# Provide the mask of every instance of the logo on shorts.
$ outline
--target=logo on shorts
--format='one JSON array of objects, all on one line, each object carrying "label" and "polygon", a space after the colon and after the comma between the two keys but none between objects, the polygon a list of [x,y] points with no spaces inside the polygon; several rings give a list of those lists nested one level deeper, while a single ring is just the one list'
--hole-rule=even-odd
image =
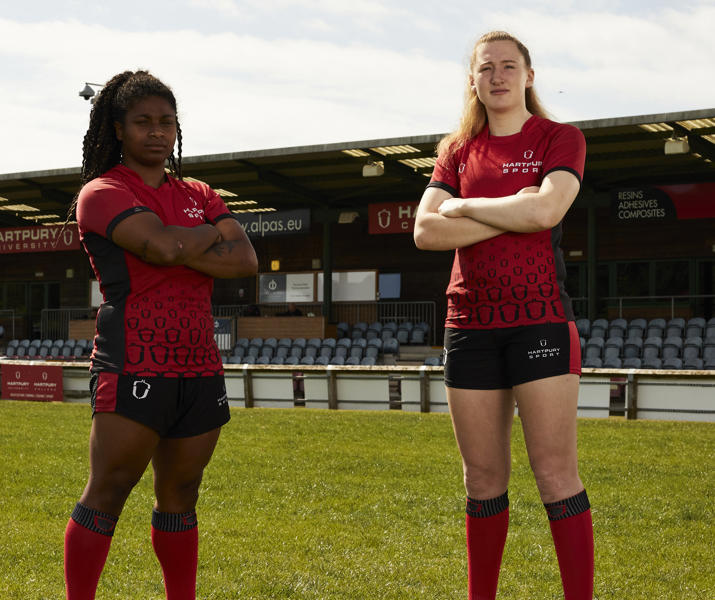
[{"label": "logo on shorts", "polygon": [[539,339],[539,348],[527,351],[527,355],[530,360],[536,359],[559,357],[561,348],[557,346],[553,347],[549,347],[549,343],[547,339]]},{"label": "logo on shorts", "polygon": [[442,363],[445,364],[446,364],[449,350],[445,347],[443,350]]},{"label": "logo on shorts", "polygon": [[139,400],[142,400],[146,398],[151,388],[151,384],[148,383],[144,380],[136,380],[133,384],[132,393],[135,398]]},{"label": "logo on shorts", "polygon": [[223,386],[223,393],[217,400],[218,405],[220,406],[224,406],[228,404],[227,394],[226,393],[225,386]]}]

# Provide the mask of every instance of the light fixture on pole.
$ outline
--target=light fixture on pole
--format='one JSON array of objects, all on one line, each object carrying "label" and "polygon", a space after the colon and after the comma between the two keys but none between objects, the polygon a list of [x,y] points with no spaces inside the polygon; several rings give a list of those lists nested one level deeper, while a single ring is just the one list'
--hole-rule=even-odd
[{"label": "light fixture on pole", "polygon": [[86,82],[84,88],[80,91],[78,95],[82,97],[86,100],[90,100],[92,104],[95,102],[96,97],[96,93],[94,88],[101,88],[105,85],[96,83]]},{"label": "light fixture on pole", "polygon": [[368,159],[367,163],[363,166],[362,171],[362,177],[373,177],[382,176],[385,170],[384,167],[384,162],[380,161],[373,161]]},{"label": "light fixture on pole", "polygon": [[665,155],[676,154],[687,154],[690,150],[689,142],[687,137],[677,138],[674,133],[672,137],[665,140],[664,151]]}]

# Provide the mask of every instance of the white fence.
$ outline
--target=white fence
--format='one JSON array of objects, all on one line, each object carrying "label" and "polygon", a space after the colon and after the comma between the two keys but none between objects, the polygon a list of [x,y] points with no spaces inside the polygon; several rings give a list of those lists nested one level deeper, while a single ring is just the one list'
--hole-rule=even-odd
[{"label": "white fence", "polygon": [[[231,405],[243,407],[283,407],[304,406],[308,408],[378,410],[398,409],[414,412],[448,412],[442,367],[406,366],[349,367],[345,366],[282,366],[260,365],[225,365],[227,395]],[[580,383],[578,401],[578,416],[606,419],[613,411],[611,395],[617,385],[625,388],[625,405],[622,409],[628,419],[653,419],[715,422],[715,371],[670,372],[643,370],[621,370],[585,369]],[[65,402],[89,402],[89,365],[85,363],[42,363],[38,361],[12,361],[12,364],[62,364]]]}]

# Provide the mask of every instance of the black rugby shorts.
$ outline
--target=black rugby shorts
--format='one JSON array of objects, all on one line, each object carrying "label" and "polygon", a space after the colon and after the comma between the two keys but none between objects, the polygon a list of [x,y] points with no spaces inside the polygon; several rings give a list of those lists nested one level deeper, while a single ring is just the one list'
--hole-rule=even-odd
[{"label": "black rugby shorts", "polygon": [[444,370],[445,386],[452,388],[482,390],[505,389],[531,381],[571,373],[581,375],[581,356],[579,336],[574,322],[564,322],[496,329],[464,329],[446,328],[444,340]]},{"label": "black rugby shorts", "polygon": [[190,437],[202,434],[221,426],[229,421],[230,415],[223,375],[204,377],[173,378],[165,377],[145,377],[104,372],[92,374],[90,382],[91,401],[93,415],[99,412],[115,412],[154,429],[161,437],[172,438]]}]

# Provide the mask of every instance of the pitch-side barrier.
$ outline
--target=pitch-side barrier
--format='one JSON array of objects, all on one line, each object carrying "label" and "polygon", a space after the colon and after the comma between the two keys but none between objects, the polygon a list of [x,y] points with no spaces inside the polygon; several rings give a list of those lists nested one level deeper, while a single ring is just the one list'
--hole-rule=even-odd
[{"label": "pitch-side barrier", "polygon": [[[412,412],[448,412],[442,367],[418,366],[321,366],[225,365],[226,390],[230,405],[237,407],[267,407],[274,408],[300,406],[308,408],[368,410],[400,410]],[[682,371],[614,369],[584,369],[579,388],[578,413],[580,417],[605,418],[614,413],[614,395],[620,399],[619,411],[629,419],[647,419],[715,422],[715,371]],[[89,365],[85,362],[0,361],[4,365],[62,366],[64,401],[89,403]]]}]

